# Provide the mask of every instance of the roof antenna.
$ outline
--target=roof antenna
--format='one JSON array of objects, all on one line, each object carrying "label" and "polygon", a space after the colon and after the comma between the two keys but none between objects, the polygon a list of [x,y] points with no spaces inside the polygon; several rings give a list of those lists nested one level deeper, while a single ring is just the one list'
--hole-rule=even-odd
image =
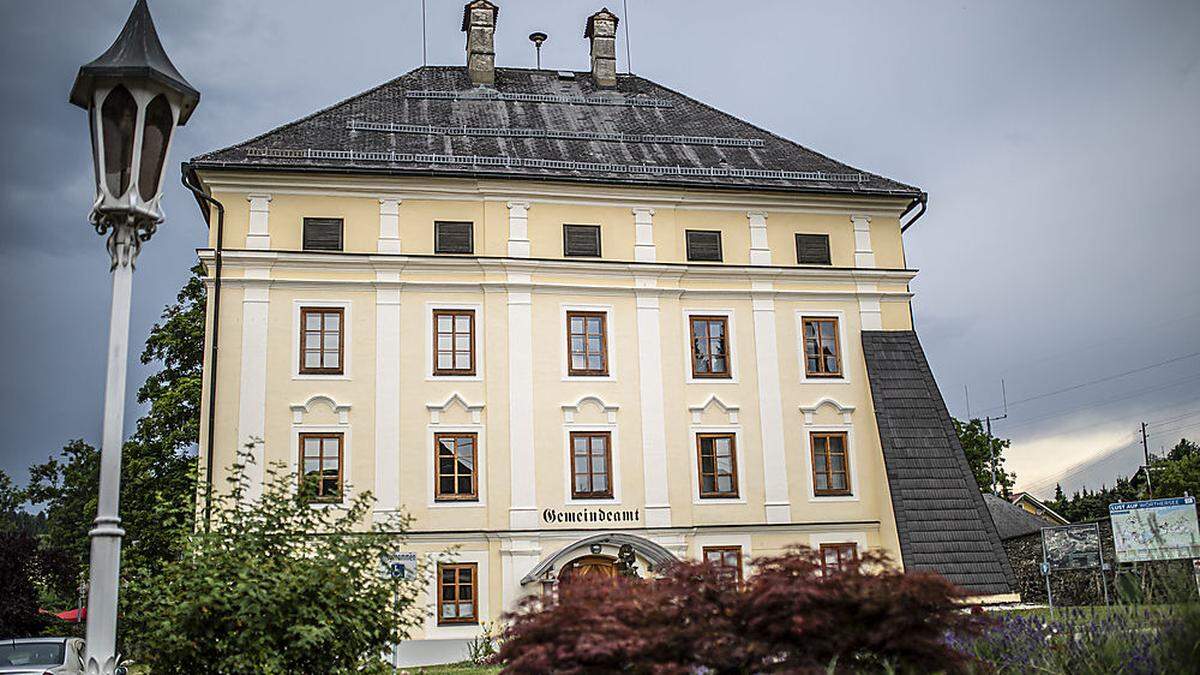
[{"label": "roof antenna", "polygon": [[622,0],[625,23],[626,48],[627,56],[626,61],[627,69],[627,73],[632,74],[632,69],[630,45],[629,30],[629,15],[627,3],[627,0]]},{"label": "roof antenna", "polygon": [[548,36],[543,32],[532,32],[528,37],[529,40],[534,43],[536,50],[536,64],[537,70],[541,70],[540,52],[543,42],[547,40]]},{"label": "roof antenna", "polygon": [[427,46],[426,11],[426,5],[425,0],[422,0],[421,4],[422,16],[422,65],[427,66]]}]

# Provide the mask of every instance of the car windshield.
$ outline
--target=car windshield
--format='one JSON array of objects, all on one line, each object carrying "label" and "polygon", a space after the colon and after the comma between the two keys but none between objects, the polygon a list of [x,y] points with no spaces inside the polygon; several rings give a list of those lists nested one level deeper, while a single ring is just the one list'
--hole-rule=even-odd
[{"label": "car windshield", "polygon": [[64,656],[64,643],[60,641],[48,641],[44,642],[31,642],[0,644],[0,667],[13,666],[55,666],[63,664]]}]

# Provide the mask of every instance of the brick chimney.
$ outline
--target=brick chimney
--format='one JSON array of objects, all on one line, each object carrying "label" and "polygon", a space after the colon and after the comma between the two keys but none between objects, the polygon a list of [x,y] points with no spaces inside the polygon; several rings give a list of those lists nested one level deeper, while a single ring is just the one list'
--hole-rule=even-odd
[{"label": "brick chimney", "polygon": [[495,56],[494,47],[494,34],[498,7],[487,0],[472,0],[465,5],[463,14],[462,31],[467,33],[466,47],[467,55],[467,69],[472,83],[478,85],[494,85]]},{"label": "brick chimney", "polygon": [[603,8],[588,18],[584,36],[590,39],[591,51],[591,72],[598,86],[603,87],[615,87],[617,83],[616,72],[616,31],[619,18],[607,9]]}]

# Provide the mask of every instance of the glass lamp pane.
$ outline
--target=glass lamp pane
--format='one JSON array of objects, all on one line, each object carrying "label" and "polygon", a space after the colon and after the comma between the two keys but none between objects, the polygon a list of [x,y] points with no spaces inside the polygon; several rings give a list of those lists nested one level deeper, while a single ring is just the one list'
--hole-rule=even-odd
[{"label": "glass lamp pane", "polygon": [[131,177],[137,106],[133,97],[124,86],[117,86],[106,97],[101,109],[102,135],[104,143],[104,169],[107,188],[112,195],[118,197],[128,189]]},{"label": "glass lamp pane", "polygon": [[142,158],[138,180],[138,188],[143,201],[150,201],[157,195],[170,137],[175,124],[170,106],[164,95],[154,97],[146,109],[141,154]]}]

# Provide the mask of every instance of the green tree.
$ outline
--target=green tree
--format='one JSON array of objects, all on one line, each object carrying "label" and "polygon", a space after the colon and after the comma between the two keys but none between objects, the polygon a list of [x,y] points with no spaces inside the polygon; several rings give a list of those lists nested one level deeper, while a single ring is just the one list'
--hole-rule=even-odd
[{"label": "green tree", "polygon": [[988,434],[981,420],[972,418],[968,423],[954,418],[954,426],[972,472],[981,490],[988,493],[996,492],[1005,497],[1009,497],[1016,478],[1015,473],[1005,471],[1004,466],[1005,460],[1003,453],[1010,446],[1010,441]]},{"label": "green tree", "polygon": [[1164,458],[1152,458],[1150,466],[1155,497],[1179,497],[1185,494],[1195,495],[1200,494],[1200,445],[1181,438],[1179,443],[1171,449]]},{"label": "green tree", "polygon": [[394,579],[384,572],[382,561],[399,547],[408,520],[362,526],[370,520],[373,497],[362,492],[343,508],[316,507],[300,496],[305,491],[296,489],[296,474],[285,471],[282,465],[268,467],[262,496],[254,500],[247,496],[243,465],[234,465],[228,490],[214,495],[212,531],[190,535],[179,559],[168,562],[156,571],[137,575],[127,594],[126,616],[138,638],[134,657],[148,664],[155,674],[228,673],[334,673],[387,672],[379,658],[388,645],[401,641],[422,619],[415,605],[419,583]]},{"label": "green tree", "polygon": [[[161,368],[147,379],[138,392],[138,401],[149,407],[123,449],[121,496],[121,524],[126,531],[122,555],[125,566],[131,569],[157,565],[179,556],[184,536],[193,529],[195,478],[195,450],[198,439],[205,315],[205,288],[198,265],[172,305],[167,307],[151,331],[140,359],[144,364],[161,363]],[[79,572],[86,565],[89,548],[87,533],[95,516],[99,468],[99,451],[79,438],[68,443],[58,455],[30,469],[30,482],[26,496],[31,504],[44,505],[48,528],[42,544],[48,549],[66,551]],[[62,592],[72,594],[75,589],[65,588]]]}]

